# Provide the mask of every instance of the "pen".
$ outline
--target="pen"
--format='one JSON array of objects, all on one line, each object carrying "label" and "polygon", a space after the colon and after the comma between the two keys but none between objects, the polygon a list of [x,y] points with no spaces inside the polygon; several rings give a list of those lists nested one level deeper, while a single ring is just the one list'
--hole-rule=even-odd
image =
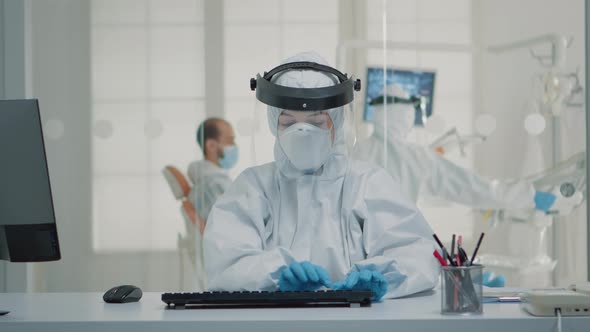
[{"label": "pen", "polygon": [[471,259],[470,264],[472,265],[476,256],[480,246],[483,238],[485,234],[482,232],[479,238],[476,246],[472,256]]},{"label": "pen", "polygon": [[455,243],[456,235],[454,234],[452,235],[451,248],[450,255],[451,259],[455,260],[455,253],[454,255],[455,247]]},{"label": "pen", "polygon": [[470,262],[469,262],[467,253],[465,252],[463,248],[459,248],[459,254],[461,258],[462,262],[465,266],[470,265]]},{"label": "pen", "polygon": [[462,237],[463,236],[459,235],[457,241],[457,251],[460,259],[463,265],[465,265],[465,266],[469,264],[467,255],[462,247]]},{"label": "pen", "polygon": [[437,250],[435,250],[434,249],[433,254],[437,260],[438,260],[442,267],[443,266],[448,266],[447,262],[445,261]]},{"label": "pen", "polygon": [[433,234],[433,237],[436,241],[442,250],[444,259],[445,258],[448,259],[451,264],[454,265],[453,262],[452,258],[449,255],[446,249],[436,234]]},{"label": "pen", "polygon": [[436,234],[434,234],[432,235],[435,240],[441,248],[442,250],[444,247],[444,246]]}]

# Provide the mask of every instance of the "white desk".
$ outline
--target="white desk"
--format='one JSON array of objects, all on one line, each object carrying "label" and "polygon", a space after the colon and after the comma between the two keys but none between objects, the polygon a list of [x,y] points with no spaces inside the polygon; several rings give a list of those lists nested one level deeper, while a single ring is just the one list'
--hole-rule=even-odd
[{"label": "white desk", "polygon": [[[41,331],[45,332],[70,331],[184,331],[198,332],[207,331],[278,331],[282,332],[343,331],[366,332],[395,331],[446,331],[461,332],[470,331],[497,332],[520,331],[543,332],[556,331],[556,318],[541,318],[533,317],[521,311],[518,304],[485,304],[483,315],[476,317],[453,317],[439,315],[440,299],[439,294],[396,300],[388,300],[366,308],[267,309],[216,309],[166,310],[159,293],[146,293],[140,302],[128,304],[107,304],[102,301],[102,293],[0,293],[0,309],[11,310],[10,314],[0,317],[0,332]],[[564,317],[563,322],[563,331],[590,331],[590,317]]]}]

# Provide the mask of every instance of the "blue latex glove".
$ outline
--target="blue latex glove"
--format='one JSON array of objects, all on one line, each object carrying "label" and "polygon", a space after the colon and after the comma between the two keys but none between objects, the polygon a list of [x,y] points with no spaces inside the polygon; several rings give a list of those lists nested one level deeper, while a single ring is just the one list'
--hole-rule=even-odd
[{"label": "blue latex glove", "polygon": [[506,281],[504,276],[502,275],[495,275],[494,273],[490,272],[485,272],[482,277],[483,279],[483,285],[489,287],[504,287]]},{"label": "blue latex glove", "polygon": [[345,280],[334,283],[331,287],[335,290],[354,290],[367,289],[373,291],[375,295],[373,300],[378,301],[387,293],[388,284],[384,276],[379,272],[365,269],[358,272],[351,272]]},{"label": "blue latex glove", "polygon": [[288,266],[283,267],[279,279],[279,290],[284,291],[299,291],[304,290],[308,291],[312,290],[316,290],[323,286],[330,287],[331,285],[330,278],[326,270],[319,266],[306,261],[302,262],[295,262]]},{"label": "blue latex glove", "polygon": [[557,197],[553,194],[548,192],[545,192],[537,191],[534,197],[535,209],[545,212],[547,212],[555,202]]}]

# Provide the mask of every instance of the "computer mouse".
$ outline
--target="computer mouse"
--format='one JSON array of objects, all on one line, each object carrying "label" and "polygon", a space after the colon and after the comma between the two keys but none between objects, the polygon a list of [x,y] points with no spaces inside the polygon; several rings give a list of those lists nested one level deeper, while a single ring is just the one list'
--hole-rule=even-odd
[{"label": "computer mouse", "polygon": [[142,296],[142,292],[140,288],[132,285],[120,285],[122,286],[117,286],[110,289],[103,295],[103,300],[108,303],[125,303],[136,302],[140,300]]}]

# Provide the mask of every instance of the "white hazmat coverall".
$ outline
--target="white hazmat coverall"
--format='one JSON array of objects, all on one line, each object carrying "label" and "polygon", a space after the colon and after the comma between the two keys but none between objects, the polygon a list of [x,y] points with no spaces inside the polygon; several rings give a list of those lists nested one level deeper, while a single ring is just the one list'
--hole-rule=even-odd
[{"label": "white hazmat coverall", "polygon": [[[488,209],[502,208],[515,209],[535,209],[535,190],[531,183],[523,182],[506,183],[498,180],[488,180],[453,163],[429,148],[410,143],[406,139],[414,124],[415,112],[413,104],[387,104],[387,116],[385,116],[383,105],[376,105],[374,116],[374,132],[369,138],[360,142],[355,148],[353,155],[355,159],[368,161],[385,168],[388,173],[400,184],[402,192],[410,198],[413,202],[417,202],[421,191],[423,190],[433,196],[439,197],[457,203],[477,208]],[[407,95],[398,85],[390,86],[390,95],[408,99]]]},{"label": "white hazmat coverall", "polygon": [[[276,290],[281,268],[297,261],[307,261],[325,268],[333,282],[344,279],[349,272],[369,269],[381,272],[388,282],[388,290],[384,298],[400,297],[433,288],[438,281],[440,267],[433,255],[435,248],[431,229],[415,205],[403,195],[398,186],[384,170],[363,162],[352,161],[348,158],[342,125],[343,109],[336,109],[327,111],[334,123],[334,136],[330,153],[323,165],[316,173],[306,174],[296,168],[276,139],[274,149],[275,162],[246,169],[214,205],[209,216],[204,238],[204,254],[210,290]],[[335,85],[334,80],[323,73],[310,70],[290,70],[276,77],[275,84],[292,87],[314,88]],[[316,53],[303,53],[285,62],[308,61],[326,64]],[[277,120],[281,111],[270,106],[268,113],[270,129],[277,136]]]}]

